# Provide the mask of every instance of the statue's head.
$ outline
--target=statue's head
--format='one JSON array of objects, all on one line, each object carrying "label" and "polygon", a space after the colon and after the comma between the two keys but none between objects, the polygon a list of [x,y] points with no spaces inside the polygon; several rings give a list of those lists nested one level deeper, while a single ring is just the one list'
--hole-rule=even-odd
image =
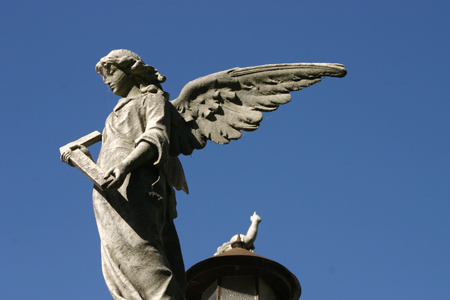
[{"label": "statue's head", "polygon": [[166,78],[153,67],[145,64],[141,58],[135,53],[129,50],[120,49],[111,51],[108,55],[100,59],[100,60],[95,67],[96,71],[104,78],[111,75],[113,69],[118,69],[124,72],[130,79],[134,81],[134,84],[142,88],[151,85],[161,88],[160,83],[164,82]]}]

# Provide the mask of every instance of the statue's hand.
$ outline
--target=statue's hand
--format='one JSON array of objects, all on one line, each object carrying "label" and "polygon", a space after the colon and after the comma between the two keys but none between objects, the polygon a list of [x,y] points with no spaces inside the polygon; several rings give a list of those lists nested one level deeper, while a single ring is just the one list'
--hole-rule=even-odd
[{"label": "statue's hand", "polygon": [[111,168],[106,172],[105,171],[104,179],[106,179],[111,176],[114,178],[108,185],[105,190],[117,190],[123,183],[126,177],[127,173],[126,169],[124,165],[120,163],[120,164],[117,165]]},{"label": "statue's hand", "polygon": [[253,223],[260,223],[261,221],[261,217],[254,212],[254,213],[250,218],[250,219],[252,222]]},{"label": "statue's hand", "polygon": [[71,152],[76,149],[79,149],[87,156],[93,161],[93,159],[89,151],[86,146],[80,145],[74,145],[69,148],[66,149],[61,155],[61,161],[62,161],[73,167],[75,167],[75,166],[70,159],[71,155]]},{"label": "statue's hand", "polygon": [[71,161],[70,158],[71,154],[71,150],[68,150],[61,154],[61,161],[62,161],[68,164],[69,166],[74,167],[75,167]]}]

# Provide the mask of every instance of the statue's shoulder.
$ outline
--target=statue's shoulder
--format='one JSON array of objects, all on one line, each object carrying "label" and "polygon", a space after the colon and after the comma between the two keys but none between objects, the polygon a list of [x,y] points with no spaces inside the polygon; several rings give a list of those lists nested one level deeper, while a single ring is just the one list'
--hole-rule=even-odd
[{"label": "statue's shoulder", "polygon": [[152,105],[165,105],[170,102],[168,101],[169,97],[169,94],[160,89],[155,92],[151,91],[152,92],[145,92],[138,96],[137,100],[142,101],[143,104]]}]

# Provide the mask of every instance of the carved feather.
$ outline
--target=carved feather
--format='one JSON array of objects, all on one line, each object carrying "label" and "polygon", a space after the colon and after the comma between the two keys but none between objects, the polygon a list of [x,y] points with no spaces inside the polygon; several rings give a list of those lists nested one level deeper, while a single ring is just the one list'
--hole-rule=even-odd
[{"label": "carved feather", "polygon": [[262,112],[268,112],[276,110],[279,105],[287,103],[291,100],[290,92],[297,91],[321,81],[322,76],[343,77],[347,74],[344,66],[340,64],[318,63],[296,63],[294,64],[279,64],[242,68],[236,68],[208,75],[189,82],[182,90],[178,98],[170,102],[172,106],[172,120],[170,153],[175,156],[181,154],[190,155],[194,149],[201,149],[206,146],[207,139],[219,144],[226,144],[233,140],[239,139],[242,135],[241,131],[252,131],[257,129],[262,119]]}]

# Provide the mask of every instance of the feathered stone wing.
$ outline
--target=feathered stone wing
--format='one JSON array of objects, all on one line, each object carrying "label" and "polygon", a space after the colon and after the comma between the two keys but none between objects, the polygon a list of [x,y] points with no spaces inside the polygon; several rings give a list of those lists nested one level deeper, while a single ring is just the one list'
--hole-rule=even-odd
[{"label": "feathered stone wing", "polygon": [[263,117],[262,113],[276,110],[278,106],[289,102],[291,98],[290,91],[297,91],[321,81],[322,76],[343,77],[347,74],[344,66],[340,64],[320,63],[296,63],[292,64],[279,64],[242,68],[236,68],[208,75],[189,82],[182,90],[178,98],[172,101],[171,112],[172,120],[170,153],[174,156],[181,154],[189,155],[196,149],[202,149],[209,139],[218,144],[226,144],[233,140],[239,139],[242,135],[241,131],[252,131],[257,129]]}]

